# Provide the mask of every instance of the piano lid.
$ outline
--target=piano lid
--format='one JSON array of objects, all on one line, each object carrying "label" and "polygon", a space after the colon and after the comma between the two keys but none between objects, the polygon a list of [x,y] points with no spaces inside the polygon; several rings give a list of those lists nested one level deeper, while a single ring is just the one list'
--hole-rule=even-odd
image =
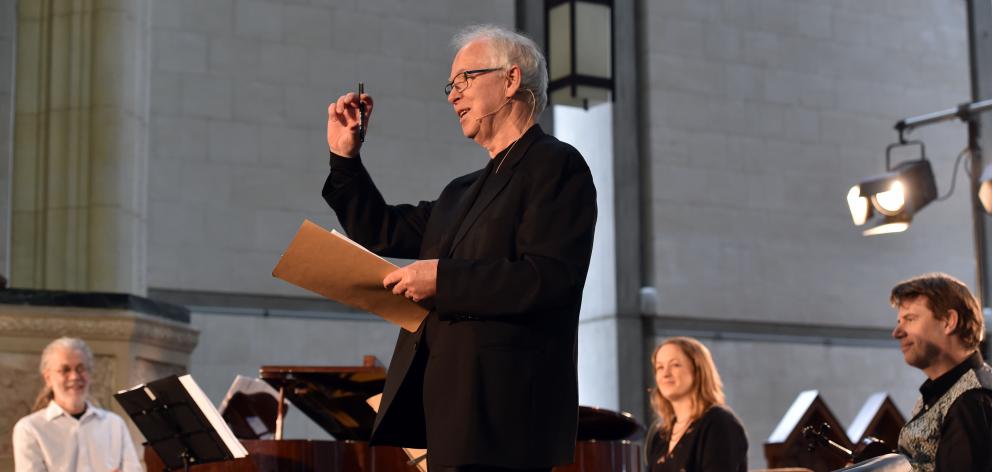
[{"label": "piano lid", "polygon": [[599,441],[636,440],[643,436],[644,428],[630,413],[614,411],[600,408],[585,406],[579,406],[577,440],[582,441],[594,440]]},{"label": "piano lid", "polygon": [[374,357],[371,362],[367,359],[364,367],[273,366],[261,366],[260,377],[278,390],[282,388],[287,399],[322,428],[338,440],[369,441],[376,414],[366,402],[367,398],[382,392],[384,387],[386,372],[382,366],[376,364]]}]

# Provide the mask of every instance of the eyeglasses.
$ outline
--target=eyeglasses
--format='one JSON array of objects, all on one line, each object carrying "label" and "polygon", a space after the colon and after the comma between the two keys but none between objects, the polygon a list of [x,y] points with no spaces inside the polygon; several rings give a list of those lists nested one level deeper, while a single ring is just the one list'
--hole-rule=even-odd
[{"label": "eyeglasses", "polygon": [[464,91],[469,86],[469,80],[479,75],[490,72],[500,70],[503,68],[501,66],[496,68],[490,68],[470,70],[457,74],[453,80],[446,84],[444,91],[446,96],[450,95],[451,91],[454,90],[460,93]]},{"label": "eyeglasses", "polygon": [[81,376],[88,374],[89,370],[86,365],[82,364],[78,364],[75,368],[65,365],[52,369],[54,373],[55,373],[63,377],[67,377],[73,372]]}]

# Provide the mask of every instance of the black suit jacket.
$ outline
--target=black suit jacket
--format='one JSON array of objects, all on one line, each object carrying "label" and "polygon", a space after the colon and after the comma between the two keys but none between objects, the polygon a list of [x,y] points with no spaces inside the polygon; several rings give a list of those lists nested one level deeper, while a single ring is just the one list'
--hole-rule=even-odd
[{"label": "black suit jacket", "polygon": [[[596,215],[596,192],[589,169],[579,152],[534,126],[511,148],[498,172],[490,175],[484,186],[485,169],[454,179],[435,200],[412,205],[387,205],[360,161],[332,156],[332,169],[322,193],[350,237],[381,256],[439,260],[434,308],[418,333],[400,332],[389,368],[383,398],[372,438],[373,444],[428,448],[430,462],[449,466],[475,464],[509,467],[539,467],[572,462],[577,422],[577,327],[582,292],[590,259]],[[432,344],[424,350],[425,330]]]}]

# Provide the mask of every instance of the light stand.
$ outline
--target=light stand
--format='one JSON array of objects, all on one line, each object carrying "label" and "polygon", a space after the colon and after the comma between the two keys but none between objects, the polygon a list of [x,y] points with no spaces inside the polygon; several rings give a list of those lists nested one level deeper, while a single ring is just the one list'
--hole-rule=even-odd
[{"label": "light stand", "polygon": [[920,127],[952,120],[958,119],[968,124],[968,151],[971,162],[970,188],[973,224],[973,232],[976,261],[976,286],[980,302],[984,308],[990,295],[988,274],[987,251],[985,228],[985,218],[986,214],[978,196],[982,163],[980,141],[980,114],[992,109],[992,99],[960,104],[958,107],[916,116],[902,119],[896,123],[895,128],[899,134],[900,143],[905,143],[904,134]]}]

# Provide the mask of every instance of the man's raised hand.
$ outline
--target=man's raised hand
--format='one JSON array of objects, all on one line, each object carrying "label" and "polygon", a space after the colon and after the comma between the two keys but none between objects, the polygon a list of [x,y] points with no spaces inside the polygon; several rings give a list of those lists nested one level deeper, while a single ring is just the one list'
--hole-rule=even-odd
[{"label": "man's raised hand", "polygon": [[[328,105],[327,138],[329,150],[335,154],[344,157],[353,157],[359,153],[361,146],[359,137],[360,131],[360,122],[359,97],[357,93],[349,92]],[[361,101],[365,107],[365,126],[368,130],[368,127],[373,107],[373,99],[367,94],[361,94]]]}]

